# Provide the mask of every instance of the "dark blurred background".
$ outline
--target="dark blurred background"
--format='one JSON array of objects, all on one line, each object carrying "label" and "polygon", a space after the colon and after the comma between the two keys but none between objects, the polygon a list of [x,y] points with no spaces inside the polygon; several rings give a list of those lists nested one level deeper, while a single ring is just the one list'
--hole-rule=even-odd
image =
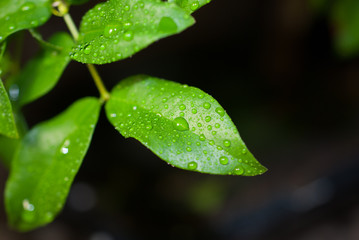
[{"label": "dark blurred background", "polygon": [[[229,113],[250,150],[270,171],[259,177],[215,176],[184,171],[171,167],[133,139],[125,140],[107,121],[103,112],[95,132],[91,146],[75,181],[65,208],[54,222],[43,228],[22,235],[8,229],[3,206],[0,211],[0,240],[56,240],[61,239],[118,240],[167,239],[246,240],[275,239],[316,240],[359,239],[359,53],[359,7],[356,0],[270,0],[214,0],[194,14],[198,23],[181,34],[159,41],[129,59],[97,67],[109,90],[122,79],[130,75],[142,73],[196,86],[215,97]],[[75,100],[88,95],[98,95],[85,66],[73,61],[68,67],[56,88],[48,95],[25,107],[24,111],[30,126],[55,116]],[[39,29],[47,39],[56,30],[66,30],[61,18],[53,17],[49,23]],[[71,11],[77,24],[86,10],[99,2],[94,0],[83,6],[72,7]],[[29,59],[39,48],[27,32],[24,59]],[[0,166],[0,187],[2,193],[8,173],[6,167]]]}]

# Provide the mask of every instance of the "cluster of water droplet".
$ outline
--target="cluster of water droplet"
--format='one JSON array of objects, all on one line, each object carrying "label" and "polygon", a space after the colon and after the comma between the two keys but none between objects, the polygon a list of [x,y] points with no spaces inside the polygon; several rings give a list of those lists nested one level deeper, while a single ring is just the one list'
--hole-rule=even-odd
[{"label": "cluster of water droplet", "polygon": [[[250,168],[260,166],[255,160],[251,161],[251,155],[247,155],[247,151],[239,136],[235,127],[221,106],[210,96],[198,89],[166,81],[155,79],[149,79],[145,81],[136,83],[134,90],[126,90],[119,88],[119,92],[127,93],[122,99],[128,99],[122,104],[117,104],[110,116],[112,122],[125,137],[135,137],[163,158],[168,160],[173,165],[192,170],[208,171],[219,166],[228,167],[231,173],[241,175],[246,171],[246,175],[250,175]],[[243,167],[248,164],[248,171]],[[128,105],[129,99],[133,104]],[[118,98],[114,92],[113,97]]]},{"label": "cluster of water droplet", "polygon": [[8,14],[1,20],[0,33],[0,42],[6,38],[9,35],[14,32],[22,29],[36,27],[43,23],[47,20],[50,15],[50,10],[48,10],[48,14],[44,14],[47,16],[38,17],[40,16],[33,11],[39,11],[43,15],[45,12],[40,9],[46,7],[41,5],[41,3],[37,4],[33,2],[26,2],[18,8],[14,10],[12,14]]},{"label": "cluster of water droplet", "polygon": [[179,14],[182,10],[162,1],[146,1],[128,0],[126,1],[111,1],[99,4],[85,15],[81,24],[80,30],[79,43],[70,54],[71,57],[79,61],[101,64],[113,62],[130,56],[147,46],[156,40],[177,32],[181,26],[182,29],[191,24],[192,22],[189,15]]}]

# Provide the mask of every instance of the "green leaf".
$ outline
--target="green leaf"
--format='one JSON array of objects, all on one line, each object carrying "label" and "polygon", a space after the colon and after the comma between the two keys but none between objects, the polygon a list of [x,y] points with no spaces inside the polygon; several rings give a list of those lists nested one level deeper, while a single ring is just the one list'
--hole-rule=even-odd
[{"label": "green leaf", "polygon": [[28,130],[27,124],[21,112],[18,111],[18,109],[15,109],[13,113],[15,119],[16,125],[18,132],[19,138],[15,139],[13,138],[9,138],[4,136],[0,136],[0,159],[4,165],[9,169],[14,155],[23,137]]},{"label": "green leaf", "polygon": [[82,99],[76,102],[60,115],[48,121],[35,126],[24,138],[15,155],[12,164],[9,178],[6,185],[5,194],[5,203],[9,221],[12,226],[21,231],[27,231],[46,224],[52,221],[62,208],[66,199],[72,182],[81,164],[90,143],[95,126],[97,122],[101,105],[98,99],[90,97]]},{"label": "green leaf", "polygon": [[5,88],[3,84],[1,78],[0,80],[0,134],[7,136],[7,137],[16,138],[18,137],[18,135],[15,123],[14,116],[13,116],[11,103]]},{"label": "green leaf", "polygon": [[66,33],[57,33],[50,38],[49,43],[61,47],[61,51],[48,47],[44,49],[33,59],[29,61],[15,82],[18,84],[19,90],[18,104],[22,105],[26,104],[44,95],[48,92],[55,86],[69,62],[70,61],[69,52],[73,45],[74,44],[72,38]]},{"label": "green leaf", "polygon": [[51,14],[51,2],[53,1],[47,0],[9,0],[1,0],[0,3],[0,42],[4,40],[11,34],[20,30],[32,28],[39,26],[43,24],[50,18]]},{"label": "green leaf", "polygon": [[109,120],[123,136],[137,139],[161,158],[172,165],[184,169],[213,174],[227,174],[251,176],[264,173],[267,169],[260,165],[249,151],[240,137],[238,131],[225,111],[213,97],[196,88],[148,76],[135,76],[127,79],[118,84],[113,90],[110,100],[106,103],[106,112]]},{"label": "green leaf", "polygon": [[193,18],[184,10],[179,7],[174,3],[164,2],[160,0],[146,0],[142,1],[134,0],[112,0],[97,5],[86,13],[81,23],[78,45],[72,53],[71,57],[77,61],[85,63],[102,64],[108,63],[127,58],[137,52],[154,42],[160,39],[180,32],[194,24]]},{"label": "green leaf", "polygon": [[180,6],[180,7],[184,9],[190,13],[191,13],[197,10],[201,7],[211,2],[211,0],[169,0],[169,2],[173,2]]},{"label": "green leaf", "polygon": [[334,34],[334,43],[335,49],[340,56],[345,57],[349,57],[357,55],[359,52],[359,28],[358,30],[359,22],[359,1],[355,0],[342,0],[338,1],[335,1],[332,9],[331,16],[335,29]]}]

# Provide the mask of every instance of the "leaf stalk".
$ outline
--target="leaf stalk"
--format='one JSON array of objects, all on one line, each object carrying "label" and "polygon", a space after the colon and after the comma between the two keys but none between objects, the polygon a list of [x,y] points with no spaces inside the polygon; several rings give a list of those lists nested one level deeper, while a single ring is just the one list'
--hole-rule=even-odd
[{"label": "leaf stalk", "polygon": [[[87,67],[90,73],[99,92],[102,101],[106,101],[110,98],[110,94],[106,88],[97,70],[93,64],[87,64]],[[79,35],[79,33],[76,26],[73,21],[72,18],[68,12],[67,10],[63,15],[63,18],[69,30],[75,41],[76,42],[77,42]]]}]

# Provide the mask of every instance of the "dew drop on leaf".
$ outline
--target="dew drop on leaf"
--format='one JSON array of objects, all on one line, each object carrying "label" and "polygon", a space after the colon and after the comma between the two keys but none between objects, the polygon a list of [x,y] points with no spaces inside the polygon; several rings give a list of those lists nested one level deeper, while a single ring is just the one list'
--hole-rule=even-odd
[{"label": "dew drop on leaf", "polygon": [[218,106],[215,110],[215,112],[221,116],[222,118],[225,114],[225,112],[223,108],[219,107]]},{"label": "dew drop on leaf", "polygon": [[211,105],[210,103],[206,102],[203,104],[203,107],[206,109],[210,109]]},{"label": "dew drop on leaf", "polygon": [[244,173],[244,169],[240,166],[238,166],[234,169],[234,173],[237,175],[242,175]]},{"label": "dew drop on leaf", "polygon": [[186,109],[186,106],[183,104],[182,103],[179,107],[179,109],[183,111],[184,110]]},{"label": "dew drop on leaf", "polygon": [[171,17],[162,17],[159,24],[158,29],[161,32],[176,32],[177,30],[177,25]]},{"label": "dew drop on leaf", "polygon": [[220,163],[223,165],[224,165],[228,164],[229,161],[227,157],[225,156],[221,156],[219,159]]},{"label": "dew drop on leaf", "polygon": [[197,167],[197,163],[192,161],[193,162],[188,163],[188,169],[191,170],[195,170]]},{"label": "dew drop on leaf", "polygon": [[224,140],[223,144],[224,144],[225,147],[230,147],[231,146],[231,142],[228,140]]},{"label": "dew drop on leaf", "polygon": [[124,40],[129,41],[133,40],[134,36],[133,32],[132,31],[128,31],[124,33],[123,38]]},{"label": "dew drop on leaf", "polygon": [[174,119],[173,123],[174,129],[175,129],[179,131],[185,131],[189,129],[189,125],[187,121],[187,120],[182,117],[178,117]]},{"label": "dew drop on leaf", "polygon": [[211,117],[210,116],[206,116],[205,119],[206,122],[210,122],[211,121]]}]

